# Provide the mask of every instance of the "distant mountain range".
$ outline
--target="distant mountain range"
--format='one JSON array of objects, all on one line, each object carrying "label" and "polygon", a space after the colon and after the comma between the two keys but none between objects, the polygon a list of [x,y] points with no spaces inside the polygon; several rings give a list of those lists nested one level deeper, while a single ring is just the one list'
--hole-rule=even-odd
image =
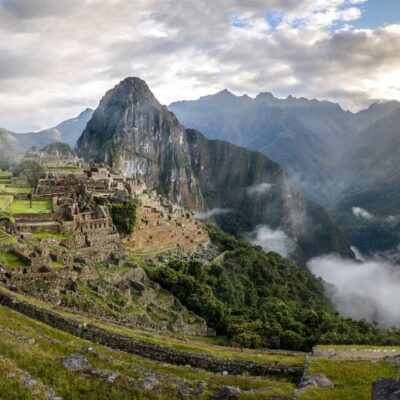
[{"label": "distant mountain range", "polygon": [[[270,93],[261,93],[254,99],[247,96],[237,96],[225,90],[214,95],[206,96],[194,101],[182,101],[171,104],[168,108],[175,113],[185,126],[200,130],[209,138],[223,139],[261,152],[285,166],[293,178],[308,197],[329,208],[351,243],[368,253],[389,250],[400,243],[400,231],[396,223],[399,213],[400,187],[400,103],[395,101],[373,104],[367,109],[355,114],[344,110],[337,104],[331,102],[289,97],[285,99],[277,99]],[[366,218],[354,212],[353,208],[363,208],[375,217]]]},{"label": "distant mountain range", "polygon": [[211,210],[215,213],[222,210],[229,212],[228,220],[231,225],[237,224],[241,229],[250,231],[266,224],[272,229],[281,229],[294,243],[297,260],[301,262],[313,257],[335,251],[345,257],[353,257],[353,253],[328,215],[320,206],[304,198],[280,166],[259,152],[250,151],[221,140],[208,140],[198,131],[184,128],[172,112],[158,102],[144,81],[137,78],[128,78],[106,93],[77,143],[76,149],[80,156],[109,164],[123,171],[125,175],[143,179],[163,195],[192,209],[200,211]]},{"label": "distant mountain range", "polygon": [[15,153],[24,153],[29,147],[34,146],[41,148],[51,143],[58,142],[66,142],[70,147],[74,147],[79,137],[82,133],[93,113],[92,109],[87,108],[75,118],[67,120],[52,128],[37,132],[20,133],[16,133],[0,128],[0,146],[1,146]]},{"label": "distant mountain range", "polygon": [[[337,104],[331,102],[289,97],[280,100],[269,93],[260,93],[255,99],[245,95],[238,97],[227,90],[192,101],[182,101],[171,104],[169,108],[180,120],[187,130],[154,99],[152,104],[160,112],[153,116],[145,130],[164,124],[173,124],[177,142],[183,140],[187,148],[184,152],[179,146],[173,149],[156,135],[153,143],[132,133],[119,137],[118,141],[125,146],[125,153],[142,149],[149,154],[132,158],[131,162],[126,162],[127,156],[112,148],[115,139],[109,140],[104,135],[114,136],[116,131],[122,132],[125,115],[121,108],[126,102],[127,93],[120,88],[119,94],[122,100],[112,100],[116,103],[112,121],[94,118],[86,130],[85,137],[91,132],[86,156],[98,156],[100,147],[105,154],[107,162],[120,164],[127,174],[135,174],[147,168],[154,185],[169,193],[181,196],[175,198],[194,208],[227,207],[227,202],[220,198],[215,188],[200,187],[201,171],[196,172],[194,144],[204,143],[196,135],[195,130],[201,131],[207,138],[222,140],[260,152],[286,168],[292,179],[307,197],[329,209],[337,223],[351,244],[368,254],[391,251],[400,244],[400,163],[397,162],[400,150],[400,102],[373,103],[368,109],[355,113],[345,111]],[[0,147],[2,155],[13,158],[15,153],[23,153],[33,145],[40,147],[56,142],[66,142],[73,148],[93,115],[93,110],[87,109],[77,117],[63,122],[55,127],[38,132],[15,133],[0,128]],[[206,146],[223,158],[226,144],[215,141],[206,141]],[[255,222],[244,213],[238,219],[252,227]],[[360,208],[371,215],[367,218],[353,210]],[[78,150],[84,155],[83,144],[82,140]],[[228,216],[221,215],[215,218],[228,220]],[[133,126],[124,127],[129,130],[138,129]],[[176,165],[189,167],[176,169]],[[231,225],[238,225],[236,220]]]}]

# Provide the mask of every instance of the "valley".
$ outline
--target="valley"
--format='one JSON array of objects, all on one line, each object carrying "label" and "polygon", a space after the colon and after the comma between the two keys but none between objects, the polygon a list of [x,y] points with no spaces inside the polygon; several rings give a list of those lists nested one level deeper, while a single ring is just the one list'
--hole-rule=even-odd
[{"label": "valley", "polygon": [[[270,93],[261,93],[253,99],[248,96],[237,96],[225,90],[214,95],[204,96],[198,100],[175,102],[169,106],[186,127],[198,129],[209,138],[226,140],[259,151],[283,165],[307,197],[326,207],[349,243],[367,256],[396,249],[400,239],[397,221],[399,192],[398,171],[398,120],[400,116],[400,102],[392,101],[373,104],[368,108],[357,113],[347,112],[336,103],[289,96],[285,99],[276,98]],[[351,210],[355,207],[363,208],[376,217],[368,220],[357,217]]]}]

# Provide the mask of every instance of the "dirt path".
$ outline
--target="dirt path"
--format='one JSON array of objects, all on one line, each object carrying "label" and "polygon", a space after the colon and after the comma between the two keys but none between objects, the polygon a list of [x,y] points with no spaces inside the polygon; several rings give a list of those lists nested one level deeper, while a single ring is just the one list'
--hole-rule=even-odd
[{"label": "dirt path", "polygon": [[382,349],[318,349],[314,349],[312,353],[312,357],[316,358],[320,358],[336,360],[377,360],[389,358],[400,358],[400,350]]}]

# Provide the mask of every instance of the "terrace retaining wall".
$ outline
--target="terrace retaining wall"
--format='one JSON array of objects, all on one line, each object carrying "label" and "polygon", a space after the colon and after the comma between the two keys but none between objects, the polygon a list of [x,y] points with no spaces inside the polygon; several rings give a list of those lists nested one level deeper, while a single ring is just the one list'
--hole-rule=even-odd
[{"label": "terrace retaining wall", "polygon": [[53,213],[38,213],[34,214],[30,213],[17,213],[13,214],[13,216],[17,222],[19,221],[28,222],[32,222],[36,223],[37,222],[41,222],[56,221],[56,219]]},{"label": "terrace retaining wall", "polygon": [[206,355],[180,351],[172,349],[140,340],[136,340],[126,336],[110,332],[92,324],[85,325],[76,319],[64,317],[59,314],[48,310],[42,309],[37,306],[19,299],[5,292],[0,290],[0,304],[36,320],[68,333],[111,348],[135,354],[150,359],[177,365],[189,365],[193,367],[215,372],[227,371],[231,374],[239,375],[245,373],[257,376],[273,375],[288,378],[294,381],[298,381],[302,375],[304,370],[304,366],[288,366],[277,364],[266,364],[240,360],[228,360]]}]

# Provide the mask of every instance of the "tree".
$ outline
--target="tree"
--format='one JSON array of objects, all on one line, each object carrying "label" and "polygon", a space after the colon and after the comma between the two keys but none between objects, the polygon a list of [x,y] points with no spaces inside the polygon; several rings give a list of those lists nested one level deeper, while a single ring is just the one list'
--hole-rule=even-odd
[{"label": "tree", "polygon": [[[35,189],[40,179],[45,177],[45,170],[42,165],[41,165],[35,161],[25,160],[20,163],[14,168],[14,174],[21,177],[25,178],[32,191]],[[31,193],[28,197],[30,204],[31,209],[32,207],[32,197]]]}]

